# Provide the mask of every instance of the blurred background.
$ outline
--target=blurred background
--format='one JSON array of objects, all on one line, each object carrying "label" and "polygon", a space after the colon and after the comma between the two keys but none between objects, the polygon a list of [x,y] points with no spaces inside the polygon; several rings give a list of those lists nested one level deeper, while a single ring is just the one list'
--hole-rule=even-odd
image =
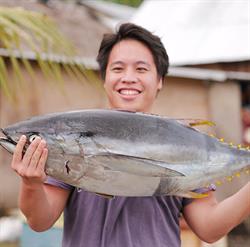
[{"label": "blurred background", "polygon": [[[250,145],[250,0],[163,0],[64,0],[0,0],[0,126],[3,127],[32,116],[53,112],[80,109],[108,107],[99,77],[97,64],[95,60],[103,34],[114,30],[119,23],[130,21],[143,26],[161,37],[170,58],[170,67],[163,90],[159,93],[153,112],[175,118],[195,118],[211,120],[217,124],[214,128],[203,130],[236,145]],[[62,219],[49,231],[37,234],[30,230],[17,208],[17,199],[20,180],[10,168],[11,156],[0,148],[0,247],[59,247],[62,231]],[[192,233],[183,220],[181,221],[182,231],[182,247],[193,247],[215,246],[228,247],[250,247],[250,223],[248,219],[219,242],[209,245],[203,243]],[[216,193],[219,201],[234,193],[249,180],[249,176],[242,174],[241,178],[237,178],[218,187]]]}]

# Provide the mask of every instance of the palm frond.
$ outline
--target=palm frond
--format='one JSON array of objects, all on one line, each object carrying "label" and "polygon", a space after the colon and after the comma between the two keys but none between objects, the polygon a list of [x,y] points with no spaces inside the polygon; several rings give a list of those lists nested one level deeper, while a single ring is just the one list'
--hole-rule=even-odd
[{"label": "palm frond", "polygon": [[[82,64],[76,64],[72,58],[75,54],[75,50],[72,44],[59,31],[52,19],[41,13],[26,10],[20,7],[16,8],[0,7],[0,76],[0,87],[7,96],[11,98],[11,93],[8,86],[9,80],[7,68],[5,63],[6,57],[8,57],[17,81],[23,81],[22,74],[21,65],[23,65],[30,75],[34,78],[35,73],[28,58],[23,54],[29,52],[33,53],[38,65],[45,76],[57,80],[63,80],[62,72],[62,68],[72,76],[74,76],[81,80],[82,76],[85,76],[84,67]],[[61,57],[60,61],[56,61],[55,57]],[[1,51],[6,51],[4,56]]]}]

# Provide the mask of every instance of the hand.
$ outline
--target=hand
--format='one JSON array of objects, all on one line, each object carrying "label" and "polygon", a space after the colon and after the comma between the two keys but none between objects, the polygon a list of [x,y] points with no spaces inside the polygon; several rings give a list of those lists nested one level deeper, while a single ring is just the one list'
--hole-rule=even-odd
[{"label": "hand", "polygon": [[30,185],[44,182],[46,178],[45,170],[45,165],[48,155],[48,150],[46,147],[46,142],[39,137],[36,137],[34,141],[30,144],[23,157],[23,149],[25,145],[26,141],[26,136],[22,135],[16,146],[11,165],[12,169],[16,171],[22,178],[24,183]]}]

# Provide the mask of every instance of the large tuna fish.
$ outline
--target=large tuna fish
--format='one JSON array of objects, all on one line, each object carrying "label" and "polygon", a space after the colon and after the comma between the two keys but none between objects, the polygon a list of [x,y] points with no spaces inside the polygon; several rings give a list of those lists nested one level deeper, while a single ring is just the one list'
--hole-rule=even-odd
[{"label": "large tuna fish", "polygon": [[191,197],[200,197],[204,196],[191,191],[202,187],[221,178],[231,178],[238,175],[240,171],[249,172],[250,166],[250,154],[248,150],[230,146],[214,138],[202,133],[179,121],[159,116],[115,110],[85,110],[52,114],[32,118],[26,121],[20,122],[2,129],[6,137],[0,139],[0,144],[6,149],[12,153],[18,140],[22,134],[26,135],[30,143],[36,135],[46,140],[49,152],[46,168],[46,173],[50,176],[72,185],[92,192],[110,195],[131,196],[146,196],[173,195]]}]

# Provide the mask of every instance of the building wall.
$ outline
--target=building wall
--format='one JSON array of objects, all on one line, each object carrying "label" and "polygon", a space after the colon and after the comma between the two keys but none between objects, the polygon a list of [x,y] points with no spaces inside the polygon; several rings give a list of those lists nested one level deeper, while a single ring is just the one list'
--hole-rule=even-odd
[{"label": "building wall", "polygon": [[195,118],[208,119],[209,117],[208,106],[207,108],[208,102],[207,84],[201,81],[188,79],[178,78],[174,78],[168,77],[162,90],[158,96],[159,96],[154,106],[153,111],[157,113],[162,115],[166,115],[170,117],[183,118]]}]

